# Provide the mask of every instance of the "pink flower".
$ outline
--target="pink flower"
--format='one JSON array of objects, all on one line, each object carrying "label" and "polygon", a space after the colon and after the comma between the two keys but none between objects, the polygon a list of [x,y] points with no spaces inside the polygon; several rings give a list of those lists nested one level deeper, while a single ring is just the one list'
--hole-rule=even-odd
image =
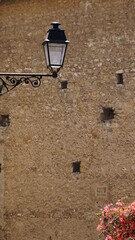
[{"label": "pink flower", "polygon": [[129,206],[125,206],[125,205],[123,202],[119,201],[115,204],[119,207],[112,207],[112,204],[108,205],[101,210],[100,219],[100,223],[97,228],[98,232],[104,236],[105,238],[105,240],[118,240],[125,239],[123,240],[132,239],[130,240],[134,239],[135,240],[135,201],[131,204]]},{"label": "pink flower", "polygon": [[102,226],[99,224],[97,228],[97,231],[101,231],[102,230]]},{"label": "pink flower", "polygon": [[125,206],[125,204],[119,200],[117,203],[116,201],[116,205],[121,207],[124,206]]},{"label": "pink flower", "polygon": [[114,239],[110,236],[108,234],[105,240],[112,240]]}]

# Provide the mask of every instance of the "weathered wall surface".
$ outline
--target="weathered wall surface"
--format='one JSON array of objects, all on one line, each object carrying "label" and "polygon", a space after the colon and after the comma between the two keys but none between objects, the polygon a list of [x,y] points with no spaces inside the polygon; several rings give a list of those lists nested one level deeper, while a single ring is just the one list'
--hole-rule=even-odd
[{"label": "weathered wall surface", "polygon": [[[97,239],[96,227],[97,223],[96,214],[105,203],[114,202],[122,197],[127,197],[127,202],[133,201],[135,197],[135,147],[135,52],[135,0],[129,0],[81,0],[23,0],[7,1],[0,2],[0,72],[46,72],[44,57],[41,44],[52,21],[60,21],[70,42],[63,70],[61,70],[57,79],[44,79],[40,88],[34,89],[30,86],[21,86],[0,98],[0,114],[9,114],[10,120],[10,127],[1,127],[0,148],[4,149],[4,155],[1,156],[2,170],[0,174],[0,188],[2,192],[0,196],[0,214],[2,230],[0,239],[9,240],[57,240]],[[103,107],[108,107],[114,109],[115,115],[112,121],[101,121],[100,117]],[[81,173],[73,173],[72,162],[81,162]],[[117,84],[116,71],[123,72],[124,84]],[[61,81],[68,80],[68,89],[61,91]],[[4,216],[3,213],[3,201],[4,203]]]}]

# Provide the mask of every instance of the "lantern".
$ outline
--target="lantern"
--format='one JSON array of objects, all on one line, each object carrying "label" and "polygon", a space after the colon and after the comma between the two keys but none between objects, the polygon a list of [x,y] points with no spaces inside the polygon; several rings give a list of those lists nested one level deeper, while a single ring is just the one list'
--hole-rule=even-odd
[{"label": "lantern", "polygon": [[42,45],[43,45],[46,61],[47,68],[52,72],[55,73],[57,73],[63,65],[66,52],[67,46],[69,42],[67,40],[64,32],[65,31],[59,28],[60,23],[56,22],[53,22],[52,25],[54,27],[48,30],[46,38]]}]

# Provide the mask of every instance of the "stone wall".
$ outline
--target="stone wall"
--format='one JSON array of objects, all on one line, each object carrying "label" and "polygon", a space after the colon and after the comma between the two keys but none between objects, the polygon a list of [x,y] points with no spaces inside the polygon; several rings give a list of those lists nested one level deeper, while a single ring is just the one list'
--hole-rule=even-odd
[{"label": "stone wall", "polygon": [[[66,32],[67,38],[70,42],[67,53],[64,66],[57,79],[45,78],[40,88],[34,89],[28,85],[19,86],[11,92],[0,97],[0,115],[9,115],[10,126],[0,126],[0,148],[5,153],[0,155],[2,170],[0,174],[0,209],[0,221],[2,230],[0,239],[5,240],[71,240],[93,240],[97,239],[96,227],[98,222],[95,214],[107,203],[114,202],[122,197],[127,197],[126,202],[132,202],[135,197],[135,186],[134,182],[135,174],[135,150],[134,146],[135,140],[135,39],[135,0],[129,0],[30,0],[2,0],[0,4],[0,72],[47,72],[41,44],[52,21],[60,21]],[[72,172],[76,162],[80,165],[80,173]],[[61,89],[61,81],[68,81],[68,89]],[[123,83],[118,84],[118,80],[123,77]]]}]

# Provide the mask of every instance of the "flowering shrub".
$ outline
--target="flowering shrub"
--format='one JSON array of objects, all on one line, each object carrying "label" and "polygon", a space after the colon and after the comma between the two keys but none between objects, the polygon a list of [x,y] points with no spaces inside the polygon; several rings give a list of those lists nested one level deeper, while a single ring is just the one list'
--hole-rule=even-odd
[{"label": "flowering shrub", "polygon": [[106,237],[105,238],[105,240],[126,240],[130,239],[131,240],[135,240],[135,201],[128,206],[125,206],[124,202],[120,201],[119,201],[116,203],[116,207],[113,206],[113,204],[108,205],[101,210],[100,219],[100,223],[97,228],[97,230],[99,233],[99,238],[102,236]]}]

